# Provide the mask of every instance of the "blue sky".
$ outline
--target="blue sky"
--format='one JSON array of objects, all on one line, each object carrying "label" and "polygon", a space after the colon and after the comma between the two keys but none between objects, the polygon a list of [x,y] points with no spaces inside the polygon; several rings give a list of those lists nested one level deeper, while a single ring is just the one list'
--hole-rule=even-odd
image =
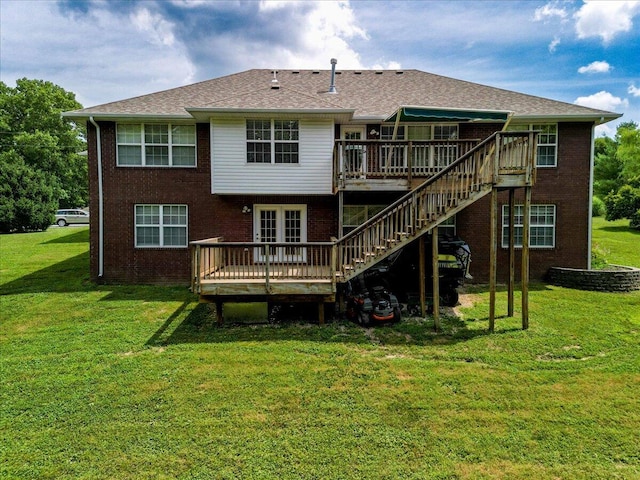
[{"label": "blue sky", "polygon": [[[338,68],[398,68],[419,70],[625,114],[620,121],[640,121],[640,1],[454,1],[370,1],[212,1],[208,0],[78,1],[1,0],[0,5],[0,80],[12,86],[19,77],[49,80],[76,94],[78,100],[86,107],[149,93],[253,68],[299,68],[330,69],[330,57],[338,58]],[[614,134],[617,121],[599,128],[598,133]]]}]

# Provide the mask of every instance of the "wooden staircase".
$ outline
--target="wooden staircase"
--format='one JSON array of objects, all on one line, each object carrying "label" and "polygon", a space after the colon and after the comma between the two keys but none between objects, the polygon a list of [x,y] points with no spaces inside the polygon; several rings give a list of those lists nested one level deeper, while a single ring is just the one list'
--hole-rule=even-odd
[{"label": "wooden staircase", "polygon": [[338,248],[336,278],[337,282],[346,282],[378,263],[484,196],[499,186],[523,186],[532,184],[535,171],[535,135],[511,132],[497,132],[482,142],[444,169],[402,197],[365,223],[336,242]]},{"label": "wooden staircase", "polygon": [[[290,244],[270,244],[247,242],[226,243],[219,238],[192,242],[192,290],[206,301],[273,299],[278,298],[323,298],[328,301],[335,296],[337,284],[346,282],[375,265],[495,189],[531,186],[535,182],[536,132],[523,132],[497,132],[472,148],[451,164],[399,199],[362,225],[334,242],[313,242]],[[293,254],[272,259],[264,253],[273,248],[292,250]]]}]

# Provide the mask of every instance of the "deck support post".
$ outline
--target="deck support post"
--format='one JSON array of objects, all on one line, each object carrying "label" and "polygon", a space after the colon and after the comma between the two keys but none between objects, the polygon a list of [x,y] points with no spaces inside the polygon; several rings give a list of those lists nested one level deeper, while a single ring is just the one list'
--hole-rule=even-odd
[{"label": "deck support post", "polygon": [[531,185],[525,187],[525,197],[523,209],[523,228],[521,272],[522,304],[522,329],[525,330],[529,328],[529,306],[528,302],[529,280],[529,259],[530,241],[529,237],[530,223],[531,197]]},{"label": "deck support post", "polygon": [[497,189],[493,187],[491,195],[490,220],[490,267],[489,271],[490,291],[489,320],[489,332],[493,332],[495,327],[495,314],[497,271],[497,233],[498,223],[497,219],[498,199]]},{"label": "deck support post", "polygon": [[514,226],[515,218],[515,197],[514,190],[512,187],[509,191],[509,220],[508,235],[509,249],[508,253],[509,259],[509,272],[508,295],[508,311],[507,313],[508,317],[514,317],[514,300],[515,278],[515,224]]},{"label": "deck support post", "polygon": [[440,330],[439,293],[439,285],[438,244],[438,228],[437,226],[432,229],[432,265],[433,297],[433,306],[434,328],[436,332]]},{"label": "deck support post", "polygon": [[419,243],[419,292],[420,310],[422,318],[426,317],[427,310],[426,307],[426,271],[425,244],[425,239],[424,235],[419,237],[418,241]]}]

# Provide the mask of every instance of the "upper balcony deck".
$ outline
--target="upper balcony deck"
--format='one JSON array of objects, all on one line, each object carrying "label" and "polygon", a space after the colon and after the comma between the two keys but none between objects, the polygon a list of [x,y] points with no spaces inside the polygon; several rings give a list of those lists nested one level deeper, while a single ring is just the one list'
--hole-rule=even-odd
[{"label": "upper balcony deck", "polygon": [[[478,139],[452,140],[394,140],[336,140],[334,150],[334,191],[410,190],[429,178],[441,172],[480,143]],[[524,164],[522,169],[512,169],[508,172],[503,169],[501,175],[524,173]],[[503,177],[505,182],[516,178]],[[510,139],[509,134],[503,134],[505,139]],[[517,142],[512,146],[517,148]]]}]

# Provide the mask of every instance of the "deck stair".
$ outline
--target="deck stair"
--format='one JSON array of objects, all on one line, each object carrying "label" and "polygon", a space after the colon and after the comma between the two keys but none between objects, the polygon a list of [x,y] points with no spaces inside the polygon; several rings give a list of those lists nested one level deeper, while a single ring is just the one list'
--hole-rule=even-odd
[{"label": "deck stair", "polygon": [[499,132],[486,139],[447,167],[402,197],[362,225],[337,241],[338,253],[338,265],[336,275],[339,282],[345,282],[375,265],[457,213],[489,193],[494,187],[502,185],[531,184],[535,171],[532,159],[536,151],[530,147],[536,141],[533,135]]},{"label": "deck stair", "polygon": [[[192,289],[203,298],[218,298],[296,296],[330,297],[336,293],[336,284],[346,282],[370,268],[497,188],[513,188],[533,185],[535,178],[536,132],[497,132],[478,144],[448,166],[403,196],[363,224],[343,237],[332,242],[323,242],[291,244],[225,243],[220,238],[193,242],[193,264]],[[273,256],[265,252],[281,252]]]}]

